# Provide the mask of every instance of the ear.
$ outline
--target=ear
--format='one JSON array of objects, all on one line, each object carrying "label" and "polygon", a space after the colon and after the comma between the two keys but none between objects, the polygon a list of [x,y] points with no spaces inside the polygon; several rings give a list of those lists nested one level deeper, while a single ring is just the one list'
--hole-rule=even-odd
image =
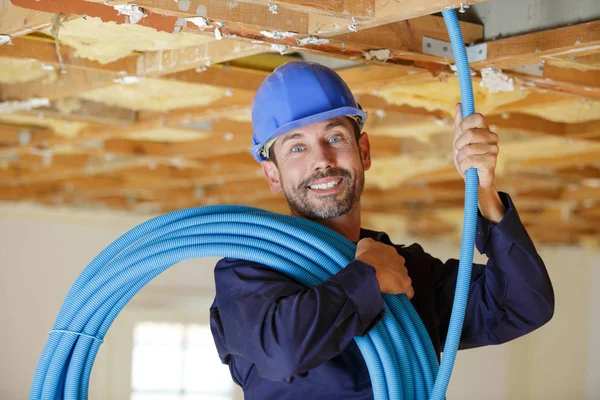
[{"label": "ear", "polygon": [[371,163],[370,145],[369,138],[367,132],[363,132],[359,138],[359,150],[363,165],[364,170],[366,171],[370,169]]},{"label": "ear", "polygon": [[263,172],[270,186],[272,192],[277,193],[281,193],[282,191],[281,183],[280,179],[279,170],[275,163],[271,161],[266,160],[261,162],[262,168],[263,168]]}]

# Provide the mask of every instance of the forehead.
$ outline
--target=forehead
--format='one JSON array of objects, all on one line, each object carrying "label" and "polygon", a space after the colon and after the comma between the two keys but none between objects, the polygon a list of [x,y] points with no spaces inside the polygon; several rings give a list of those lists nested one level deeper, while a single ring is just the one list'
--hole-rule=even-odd
[{"label": "forehead", "polygon": [[285,140],[294,136],[302,136],[323,133],[335,128],[343,129],[351,133],[353,130],[352,124],[348,117],[341,117],[337,117],[305,126],[295,129],[285,134],[278,138],[276,142],[284,142]]}]

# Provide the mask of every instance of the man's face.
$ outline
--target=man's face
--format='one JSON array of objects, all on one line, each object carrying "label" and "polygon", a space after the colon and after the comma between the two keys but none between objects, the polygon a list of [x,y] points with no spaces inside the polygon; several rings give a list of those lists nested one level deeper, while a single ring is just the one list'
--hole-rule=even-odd
[{"label": "man's face", "polygon": [[294,130],[278,138],[269,151],[274,152],[277,162],[263,161],[263,169],[273,192],[283,192],[293,214],[313,220],[334,218],[345,214],[358,205],[364,186],[364,173],[371,165],[368,136],[364,133],[357,144],[353,126],[348,117],[338,117]]}]

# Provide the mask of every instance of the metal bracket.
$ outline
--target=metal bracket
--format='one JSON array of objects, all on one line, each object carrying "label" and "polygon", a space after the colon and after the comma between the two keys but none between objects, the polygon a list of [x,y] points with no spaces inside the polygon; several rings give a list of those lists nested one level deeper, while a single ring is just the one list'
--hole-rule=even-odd
[{"label": "metal bracket", "polygon": [[538,63],[540,64],[535,64],[522,66],[520,67],[512,68],[511,71],[517,72],[529,75],[537,76],[542,77],[544,76],[544,67],[542,63]]},{"label": "metal bracket", "polygon": [[[452,50],[451,43],[436,39],[425,37],[423,37],[423,41],[422,52],[425,54],[441,57],[448,59],[455,60]],[[487,60],[487,42],[470,46],[466,46],[467,55],[469,63]]]}]

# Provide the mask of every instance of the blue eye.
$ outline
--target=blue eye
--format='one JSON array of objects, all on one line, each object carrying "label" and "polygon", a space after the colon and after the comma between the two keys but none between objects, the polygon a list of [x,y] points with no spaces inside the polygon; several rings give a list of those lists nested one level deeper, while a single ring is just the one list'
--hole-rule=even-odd
[{"label": "blue eye", "polygon": [[298,145],[293,147],[292,146],[291,152],[298,152],[302,151],[304,147],[300,145]]},{"label": "blue eye", "polygon": [[336,143],[340,141],[342,139],[338,136],[334,136],[329,139],[330,144],[331,143]]}]

